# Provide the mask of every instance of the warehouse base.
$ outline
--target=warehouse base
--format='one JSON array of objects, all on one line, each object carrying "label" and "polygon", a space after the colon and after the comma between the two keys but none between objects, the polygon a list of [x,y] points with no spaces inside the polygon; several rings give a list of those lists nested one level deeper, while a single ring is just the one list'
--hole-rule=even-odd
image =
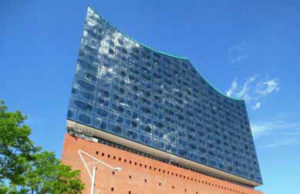
[{"label": "warehouse base", "polygon": [[245,187],[198,173],[169,164],[134,153],[111,146],[78,137],[73,136],[67,133],[65,136],[62,158],[63,164],[71,165],[73,169],[79,169],[81,172],[81,179],[85,185],[84,193],[101,193],[105,194],[109,193],[124,194],[180,194],[184,193],[189,194],[231,194],[235,193],[244,194],[261,194],[261,192]]}]

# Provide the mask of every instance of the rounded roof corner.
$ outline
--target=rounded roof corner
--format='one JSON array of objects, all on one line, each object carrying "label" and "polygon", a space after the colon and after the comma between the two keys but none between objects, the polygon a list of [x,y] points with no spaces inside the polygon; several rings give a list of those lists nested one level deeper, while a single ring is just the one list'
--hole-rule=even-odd
[{"label": "rounded roof corner", "polygon": [[224,97],[231,100],[238,101],[243,101],[245,100],[241,98],[237,98],[235,97],[229,96],[225,94],[219,90],[217,89],[205,79],[203,78],[207,83],[209,85],[219,94]]}]

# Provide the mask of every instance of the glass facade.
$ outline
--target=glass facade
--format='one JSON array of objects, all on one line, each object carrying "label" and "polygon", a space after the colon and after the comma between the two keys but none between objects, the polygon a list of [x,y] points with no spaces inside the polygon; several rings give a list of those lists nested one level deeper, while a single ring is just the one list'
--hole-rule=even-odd
[{"label": "glass facade", "polygon": [[262,182],[254,144],[244,101],[225,97],[206,82],[187,59],[169,55],[156,51],[137,42],[118,31],[93,10],[88,8],[77,64],[68,113],[67,119],[161,150],[259,183]]}]

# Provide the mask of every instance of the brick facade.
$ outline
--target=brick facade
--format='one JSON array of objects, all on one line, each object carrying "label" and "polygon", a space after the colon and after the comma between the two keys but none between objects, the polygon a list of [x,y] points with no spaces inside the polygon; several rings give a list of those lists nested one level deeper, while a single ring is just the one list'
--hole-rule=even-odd
[{"label": "brick facade", "polygon": [[88,164],[90,170],[91,172],[94,165],[98,169],[95,178],[95,193],[136,194],[208,194],[231,194],[235,193],[244,194],[263,194],[261,192],[234,184],[188,170],[155,160],[135,154],[106,145],[72,136],[67,133],[65,137],[62,159],[62,163],[70,165],[75,169],[81,170],[81,179],[86,185],[84,193],[90,193],[91,184],[91,180],[85,167],[79,156],[77,151],[81,150],[104,162],[104,163],[114,167],[122,167],[121,171],[113,171],[104,165],[98,163],[86,156],[82,157]]}]

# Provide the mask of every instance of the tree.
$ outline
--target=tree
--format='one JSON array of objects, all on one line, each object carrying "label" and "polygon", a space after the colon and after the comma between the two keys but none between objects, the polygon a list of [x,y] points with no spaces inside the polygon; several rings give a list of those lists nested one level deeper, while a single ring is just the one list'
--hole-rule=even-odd
[{"label": "tree", "polygon": [[29,126],[22,124],[26,118],[20,111],[14,112],[7,112],[7,107],[5,106],[3,101],[0,101],[0,193],[52,193],[67,193],[65,194],[81,193],[84,188],[83,184],[80,180],[80,171],[73,171],[70,166],[61,164],[60,160],[56,158],[54,152],[41,151],[40,147],[35,146],[33,142],[30,138],[31,130]]},{"label": "tree", "polygon": [[23,125],[23,123],[26,118],[20,111],[14,112],[7,112],[7,108],[2,100],[0,100],[0,180],[5,178],[9,180],[12,184],[20,184],[24,181],[23,174],[28,167],[28,162],[33,160],[33,154],[39,150],[39,148],[34,146],[34,144],[29,137],[31,130],[27,125]]},{"label": "tree", "polygon": [[60,162],[55,156],[53,152],[48,152],[44,151],[35,155],[36,159],[32,163],[31,168],[25,174],[25,184],[23,187],[23,191],[35,193],[77,193],[83,189],[83,185],[80,180],[79,171],[72,171],[70,167],[62,164]]}]

